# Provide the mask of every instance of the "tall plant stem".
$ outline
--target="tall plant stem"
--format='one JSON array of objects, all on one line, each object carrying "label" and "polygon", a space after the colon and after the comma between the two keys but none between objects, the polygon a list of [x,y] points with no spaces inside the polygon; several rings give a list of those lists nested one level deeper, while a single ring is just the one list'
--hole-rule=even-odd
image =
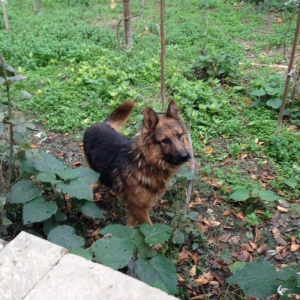
[{"label": "tall plant stem", "polygon": [[291,74],[292,69],[294,61],[297,44],[299,34],[300,24],[300,10],[299,8],[298,15],[298,16],[296,28],[291,54],[290,61],[288,67],[288,72],[286,78],[285,87],[282,102],[279,115],[278,122],[275,134],[277,136],[279,135],[281,128],[284,111],[287,97],[289,88],[289,85]]},{"label": "tall plant stem", "polygon": [[161,18],[161,36],[160,34],[161,42],[161,97],[162,109],[164,112],[165,108],[165,2],[164,0],[160,0]]}]

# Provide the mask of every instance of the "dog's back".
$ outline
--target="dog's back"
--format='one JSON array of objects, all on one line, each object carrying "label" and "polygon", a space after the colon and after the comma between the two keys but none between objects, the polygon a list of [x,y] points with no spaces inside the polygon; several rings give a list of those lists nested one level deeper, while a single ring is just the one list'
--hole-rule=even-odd
[{"label": "dog's back", "polygon": [[122,104],[111,114],[107,117],[103,123],[99,123],[92,126],[85,131],[83,142],[84,144],[84,152],[88,163],[91,168],[101,174],[100,176],[101,182],[112,189],[116,173],[122,170],[118,170],[129,160],[129,153],[131,148],[132,140],[118,133],[126,123],[131,113],[135,103],[131,101],[127,101]]}]

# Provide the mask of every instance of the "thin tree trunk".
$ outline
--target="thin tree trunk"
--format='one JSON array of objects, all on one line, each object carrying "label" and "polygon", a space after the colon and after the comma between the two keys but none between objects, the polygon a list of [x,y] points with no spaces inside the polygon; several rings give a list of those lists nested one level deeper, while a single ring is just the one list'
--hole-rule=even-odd
[{"label": "thin tree trunk", "polygon": [[161,12],[161,95],[162,109],[164,112],[165,108],[165,20],[164,22],[165,16],[165,4],[164,0],[161,0],[160,5],[161,3],[161,8],[160,6]]},{"label": "thin tree trunk", "polygon": [[6,27],[6,30],[9,31],[10,31],[10,26],[9,22],[8,15],[6,7],[5,0],[1,0],[2,7],[3,11],[4,19]]},{"label": "thin tree trunk", "polygon": [[300,11],[299,9],[298,15],[297,24],[295,33],[294,38],[290,60],[288,68],[288,73],[286,79],[284,93],[279,115],[278,122],[275,134],[277,136],[279,135],[281,128],[282,121],[285,107],[287,97],[289,88],[289,85],[291,74],[292,69],[294,61],[295,55],[298,39],[300,27]]},{"label": "thin tree trunk", "polygon": [[130,50],[132,46],[132,41],[131,26],[130,9],[130,0],[123,0],[124,14],[124,18],[125,36],[126,46],[126,50]]}]

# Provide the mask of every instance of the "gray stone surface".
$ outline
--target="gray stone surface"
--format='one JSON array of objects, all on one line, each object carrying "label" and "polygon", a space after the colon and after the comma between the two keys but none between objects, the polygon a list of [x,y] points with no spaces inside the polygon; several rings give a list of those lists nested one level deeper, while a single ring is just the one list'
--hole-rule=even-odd
[{"label": "gray stone surface", "polygon": [[27,295],[23,300],[51,300],[49,299],[78,300],[84,299],[93,300],[139,300],[143,299],[152,300],[171,300],[176,298],[135,279],[105,266],[97,264],[75,255],[67,254],[53,268]]},{"label": "gray stone surface", "polygon": [[24,297],[49,270],[58,262],[61,257],[67,253],[66,249],[24,232],[21,232],[16,238],[0,251],[0,300],[16,300],[23,299]]},{"label": "gray stone surface", "polygon": [[69,253],[66,249],[24,232],[21,232],[16,238],[0,251],[0,300],[92,300],[139,300],[143,299],[148,300],[171,300],[176,298],[133,278],[107,267],[87,260]]}]

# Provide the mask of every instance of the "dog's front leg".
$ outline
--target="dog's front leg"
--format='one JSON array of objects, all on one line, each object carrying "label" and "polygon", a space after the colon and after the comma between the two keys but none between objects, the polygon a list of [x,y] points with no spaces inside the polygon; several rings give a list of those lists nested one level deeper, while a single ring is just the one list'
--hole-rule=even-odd
[{"label": "dog's front leg", "polygon": [[152,225],[152,222],[150,218],[149,212],[151,208],[149,207],[139,207],[135,205],[127,205],[127,217],[126,226],[131,227],[139,225],[145,223],[149,223],[147,224]]}]

